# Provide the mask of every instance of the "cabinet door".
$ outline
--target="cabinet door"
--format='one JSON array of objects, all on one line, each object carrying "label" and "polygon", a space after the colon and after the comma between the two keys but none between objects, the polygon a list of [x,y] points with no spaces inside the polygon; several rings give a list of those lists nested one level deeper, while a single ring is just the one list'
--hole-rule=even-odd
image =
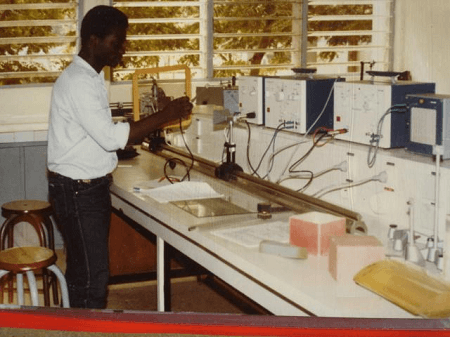
[{"label": "cabinet door", "polygon": [[111,276],[131,275],[147,273],[156,271],[156,248],[155,244],[134,229],[127,222],[113,212],[111,220],[109,247],[110,271]]},{"label": "cabinet door", "polygon": [[25,168],[25,175],[26,179],[25,190],[25,197],[29,199],[48,200],[48,190],[46,174],[47,145],[37,145],[35,146],[24,146]]},{"label": "cabinet door", "polygon": [[[21,149],[18,147],[2,147],[0,150],[0,204],[12,201],[12,200],[21,199],[25,198],[24,191],[24,175],[22,162]],[[3,223],[4,219],[1,215],[1,223]]]}]

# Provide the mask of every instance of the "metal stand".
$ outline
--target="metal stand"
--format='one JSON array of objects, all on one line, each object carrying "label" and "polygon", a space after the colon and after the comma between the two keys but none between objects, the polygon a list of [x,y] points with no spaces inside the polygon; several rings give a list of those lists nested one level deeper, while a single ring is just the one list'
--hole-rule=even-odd
[{"label": "metal stand", "polygon": [[236,178],[236,173],[244,171],[239,165],[235,163],[236,145],[233,141],[233,131],[234,119],[233,118],[230,118],[229,123],[230,134],[229,141],[224,144],[225,149],[226,153],[226,162],[222,163],[219,167],[216,168],[215,173],[216,177],[228,181]]}]

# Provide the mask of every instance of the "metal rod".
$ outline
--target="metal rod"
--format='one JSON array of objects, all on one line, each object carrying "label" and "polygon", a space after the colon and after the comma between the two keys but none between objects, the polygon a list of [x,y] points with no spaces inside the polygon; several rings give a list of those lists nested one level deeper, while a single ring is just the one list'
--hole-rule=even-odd
[{"label": "metal rod", "polygon": [[[319,211],[323,211],[347,218],[353,221],[362,221],[362,216],[358,213],[330,203],[301,193],[243,172],[236,172],[236,180],[230,180],[228,183],[247,191],[258,195],[268,200],[289,208],[296,212],[303,213],[312,209]],[[198,171],[208,175],[215,178],[215,170],[219,164],[213,162],[195,155],[193,155],[195,163],[194,168]],[[187,153],[182,150],[164,145],[162,152],[156,154],[166,158],[171,156],[163,152],[167,151],[186,158],[191,158],[190,154]]]}]

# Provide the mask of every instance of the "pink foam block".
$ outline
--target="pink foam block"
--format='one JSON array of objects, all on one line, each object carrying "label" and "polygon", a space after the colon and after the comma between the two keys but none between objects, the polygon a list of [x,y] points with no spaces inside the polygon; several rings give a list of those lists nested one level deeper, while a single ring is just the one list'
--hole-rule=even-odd
[{"label": "pink foam block", "polygon": [[340,282],[353,282],[353,278],[355,274],[368,265],[385,258],[385,253],[384,248],[378,239],[372,236],[362,236],[346,234],[345,236],[333,237],[330,240],[329,263],[329,271],[334,279]]},{"label": "pink foam block", "polygon": [[308,254],[317,255],[327,255],[329,250],[329,237],[334,236],[345,235],[345,218],[339,217],[329,214],[317,212],[311,212],[290,217],[290,243],[297,246],[304,247],[308,250]]}]

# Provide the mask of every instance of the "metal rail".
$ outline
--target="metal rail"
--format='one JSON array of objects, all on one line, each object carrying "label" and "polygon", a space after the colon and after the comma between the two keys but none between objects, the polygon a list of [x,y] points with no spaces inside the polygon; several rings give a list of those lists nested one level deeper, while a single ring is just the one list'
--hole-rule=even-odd
[{"label": "metal rail", "polygon": [[[361,214],[316,198],[301,193],[243,172],[237,172],[235,178],[226,182],[235,187],[259,196],[269,201],[285,207],[291,210],[299,213],[303,213],[311,211],[320,211],[347,218],[347,232],[351,227],[364,233],[366,231],[366,227],[362,220]],[[193,168],[197,171],[215,178],[215,171],[218,166],[218,164],[193,154],[194,160],[194,164]],[[165,158],[170,158],[174,156],[191,160],[191,155],[184,151],[167,145],[162,145],[162,151],[155,153],[155,154]],[[144,144],[142,149],[149,150]]]}]

